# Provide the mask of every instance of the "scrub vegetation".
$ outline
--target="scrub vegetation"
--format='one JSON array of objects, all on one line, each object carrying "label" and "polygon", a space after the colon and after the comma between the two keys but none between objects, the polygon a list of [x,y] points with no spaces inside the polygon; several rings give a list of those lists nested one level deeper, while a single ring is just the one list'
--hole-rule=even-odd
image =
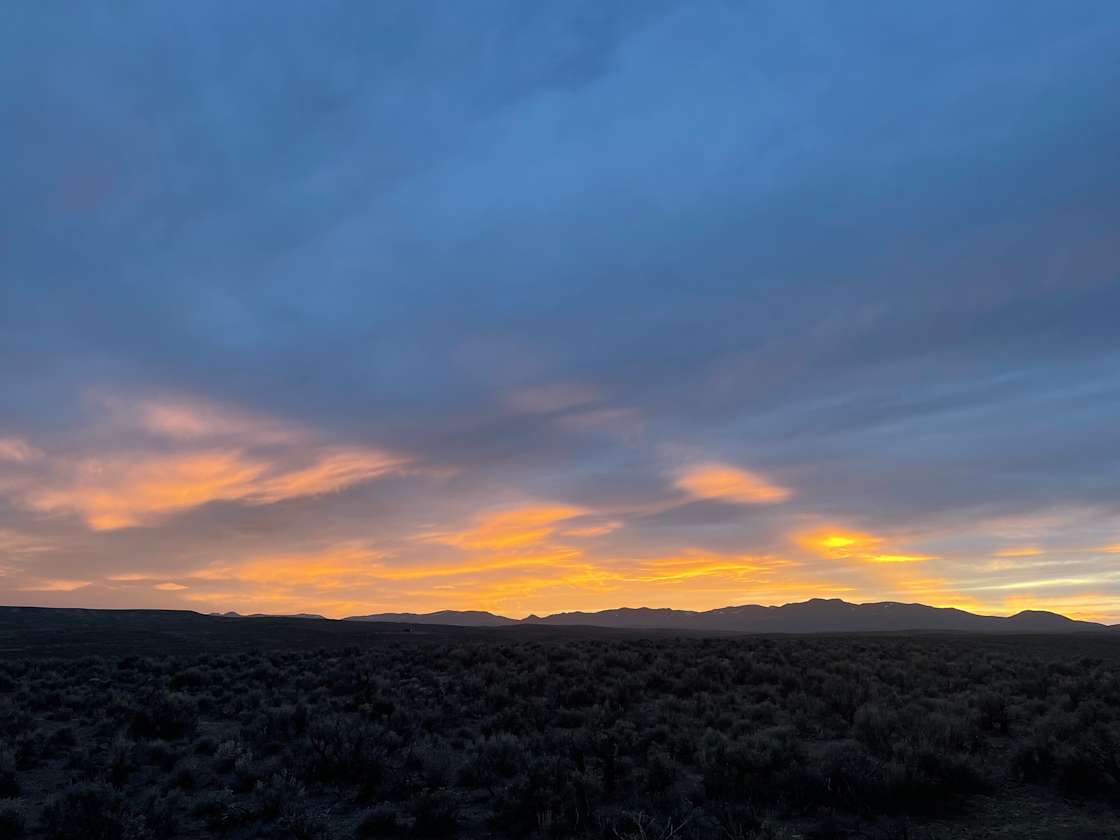
[{"label": "scrub vegetation", "polygon": [[935,637],[564,638],[385,636],[363,646],[111,656],[9,658],[0,662],[0,836],[61,838],[284,837],[718,838],[728,840],[795,838],[1115,837],[1120,822],[1120,665],[1112,639]]}]

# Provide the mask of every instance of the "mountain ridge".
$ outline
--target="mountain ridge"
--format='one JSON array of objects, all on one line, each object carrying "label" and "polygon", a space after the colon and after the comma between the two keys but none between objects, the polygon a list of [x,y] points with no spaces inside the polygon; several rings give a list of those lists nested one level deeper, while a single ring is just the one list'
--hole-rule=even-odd
[{"label": "mountain ridge", "polygon": [[779,606],[735,605],[704,611],[680,610],[669,608],[625,607],[592,612],[576,611],[514,619],[488,612],[443,610],[433,613],[387,613],[345,617],[343,621],[396,622],[478,627],[527,625],[584,626],[636,629],[720,630],[724,631],[798,633],[829,632],[930,631],[1047,633],[1052,632],[1104,632],[1118,630],[1120,626],[1078,620],[1048,611],[1024,610],[1007,617],[978,614],[953,607],[934,607],[922,604],[887,601],[858,604],[836,599],[813,598]]}]

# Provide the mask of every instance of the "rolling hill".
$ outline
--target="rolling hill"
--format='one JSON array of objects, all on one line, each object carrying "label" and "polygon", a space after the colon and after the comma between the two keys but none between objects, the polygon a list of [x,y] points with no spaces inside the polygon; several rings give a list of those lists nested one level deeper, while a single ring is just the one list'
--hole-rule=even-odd
[{"label": "rolling hill", "polygon": [[958,609],[892,602],[856,604],[837,599],[815,599],[778,606],[742,605],[703,611],[642,608],[623,608],[592,612],[568,612],[516,620],[486,612],[473,611],[465,612],[447,611],[425,614],[392,613],[349,617],[347,621],[386,622],[464,626],[511,626],[516,625],[587,626],[630,629],[666,629],[769,633],[942,631],[1012,633],[1101,632],[1115,629],[1103,624],[1074,620],[1052,612],[1027,610],[1008,617],[980,615]]}]

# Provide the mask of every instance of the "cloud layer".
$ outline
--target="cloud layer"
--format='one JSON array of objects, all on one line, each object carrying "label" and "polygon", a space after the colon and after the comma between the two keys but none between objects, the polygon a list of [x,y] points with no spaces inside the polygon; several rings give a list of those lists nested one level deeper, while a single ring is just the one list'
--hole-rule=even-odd
[{"label": "cloud layer", "polygon": [[168,9],[75,9],[63,17],[27,3],[0,11],[0,46],[11,74],[0,92],[6,183],[0,195],[0,602],[319,612],[487,608],[514,614],[626,605],[707,607],[828,595],[916,600],[1008,613],[1030,604],[1120,622],[1120,581],[1114,571],[1120,535],[1120,239],[1120,111],[1115,106],[1120,15],[1113,3],[873,5],[577,2],[546,11],[498,0],[438,12],[390,3],[324,2],[311,21],[298,3],[253,10],[205,0]]}]

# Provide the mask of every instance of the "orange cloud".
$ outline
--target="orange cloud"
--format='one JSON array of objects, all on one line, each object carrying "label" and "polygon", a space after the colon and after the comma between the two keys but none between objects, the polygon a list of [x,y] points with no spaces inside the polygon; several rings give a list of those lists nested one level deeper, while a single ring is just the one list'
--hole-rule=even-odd
[{"label": "orange cloud", "polygon": [[467,550],[504,550],[514,548],[522,548],[543,542],[556,533],[558,523],[589,513],[586,509],[574,506],[557,504],[540,504],[490,511],[476,517],[474,524],[460,531],[438,532],[420,535],[425,539]]},{"label": "orange cloud", "polygon": [[182,403],[168,403],[146,402],[139,405],[141,425],[149,431],[174,440],[186,441],[231,436],[259,436],[265,428],[270,430],[264,437],[271,439],[273,430],[278,424],[237,416],[208,405],[189,405]]},{"label": "orange cloud", "polygon": [[381,552],[361,542],[344,542],[316,552],[270,553],[231,563],[216,563],[187,575],[193,579],[216,581],[234,581],[257,584],[312,585],[330,588],[342,587],[358,578],[369,575],[384,556]]},{"label": "orange cloud", "polygon": [[794,538],[797,543],[822,556],[844,558],[866,556],[884,542],[882,538],[869,533],[837,528],[825,528],[796,534]]},{"label": "orange cloud", "polygon": [[90,585],[92,581],[71,579],[51,579],[31,578],[25,585],[20,587],[18,591],[43,592],[69,592]]},{"label": "orange cloud", "polygon": [[187,586],[173,582],[165,582],[154,586],[153,589],[164,591],[179,591],[189,589]]},{"label": "orange cloud", "polygon": [[872,554],[865,557],[868,561],[873,563],[896,564],[901,564],[923,562],[936,559],[936,557],[930,555],[914,554]]},{"label": "orange cloud", "polygon": [[[404,469],[409,459],[368,446],[318,446],[309,431],[288,423],[199,400],[176,399],[130,400],[98,395],[96,403],[108,411],[109,429],[147,447],[72,456],[43,455],[22,440],[0,437],[0,459],[44,462],[33,470],[6,477],[0,492],[36,512],[78,514],[93,530],[111,530],[147,524],[161,516],[217,501],[235,501],[256,506],[337,491]],[[138,429],[162,440],[157,443],[135,433]],[[94,425],[101,438],[106,431]]]},{"label": "orange cloud", "polygon": [[239,451],[211,451],[180,455],[151,455],[139,453],[83,460],[74,465],[57,488],[32,491],[26,499],[32,509],[46,513],[63,512],[79,513],[94,530],[106,530],[137,525],[153,515],[190,508],[214,500],[243,498],[251,493],[255,482],[267,469],[267,462],[247,458]]},{"label": "orange cloud", "polygon": [[607,535],[622,527],[623,523],[618,521],[609,521],[601,524],[568,528],[564,529],[561,533],[565,536],[581,538],[590,538]]},{"label": "orange cloud", "polygon": [[309,431],[295,424],[194,397],[176,396],[137,400],[99,393],[95,398],[96,403],[109,411],[112,424],[118,427],[138,428],[151,435],[179,443],[212,444],[221,443],[251,446],[289,445],[307,442],[312,436]]},{"label": "orange cloud", "polygon": [[677,474],[676,487],[700,499],[718,499],[741,504],[771,504],[783,502],[792,497],[791,490],[772,483],[761,475],[721,463],[707,463],[686,468]]},{"label": "orange cloud", "polygon": [[274,475],[260,482],[248,498],[254,503],[269,503],[295,497],[321,494],[335,491],[397,471],[406,466],[406,459],[379,450],[357,447],[335,447],[318,450],[315,454],[312,464],[304,468],[278,472]]},{"label": "orange cloud", "polygon": [[698,549],[688,549],[677,555],[637,561],[637,571],[623,576],[625,580],[651,583],[683,580],[714,575],[738,578],[749,575],[767,574],[777,569],[790,567],[797,564],[784,559],[767,556],[732,555],[709,552]]},{"label": "orange cloud", "polygon": [[547,568],[551,569],[566,568],[591,568],[586,562],[578,562],[582,554],[576,549],[560,549],[543,553],[537,552],[526,555],[516,555],[477,562],[436,566],[422,565],[391,567],[382,567],[372,574],[380,579],[391,581],[421,580],[483,574],[501,571]]},{"label": "orange cloud", "polygon": [[904,552],[884,552],[880,550],[886,540],[880,536],[869,533],[837,528],[824,528],[795,535],[794,539],[800,545],[821,556],[844,559],[855,559],[874,564],[905,564],[922,562],[939,559],[932,555]]},{"label": "orange cloud", "polygon": [[10,530],[0,529],[0,552],[13,555],[34,554],[53,551],[57,548],[55,544],[26,536]]},{"label": "orange cloud", "polygon": [[995,552],[994,556],[1001,558],[1033,557],[1042,555],[1044,553],[1042,549],[1037,546],[1029,545],[1003,548]]},{"label": "orange cloud", "polygon": [[239,449],[209,450],[173,454],[121,453],[62,465],[61,476],[47,482],[54,485],[28,491],[25,502],[34,510],[47,513],[67,512],[79,514],[93,530],[110,530],[143,524],[161,515],[186,510],[214,501],[241,501],[248,504],[267,504],[286,499],[336,491],[383,475],[404,466],[404,460],[370,448],[352,447],[311,451],[311,464],[299,468],[277,464],[263,457],[250,455]]}]

